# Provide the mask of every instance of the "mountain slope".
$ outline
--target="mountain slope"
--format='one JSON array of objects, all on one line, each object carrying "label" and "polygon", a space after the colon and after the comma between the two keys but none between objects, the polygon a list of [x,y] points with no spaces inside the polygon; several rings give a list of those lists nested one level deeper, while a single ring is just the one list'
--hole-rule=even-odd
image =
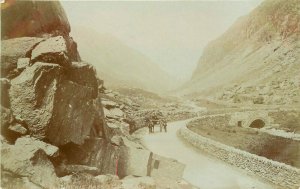
[{"label": "mountain slope", "polygon": [[101,34],[90,29],[80,27],[73,30],[72,34],[78,43],[78,46],[81,53],[82,59],[89,62],[95,66],[100,77],[104,79],[106,85],[113,87],[125,86],[130,87],[136,87],[151,91],[158,92],[170,90],[175,85],[171,78],[167,73],[160,69],[160,67],[154,63],[147,57],[141,53],[131,48],[113,36],[108,34]]},{"label": "mountain slope", "polygon": [[[218,97],[218,99],[236,101],[237,95],[246,96],[259,96],[264,99],[266,103],[293,103],[299,101],[300,92],[299,90],[300,76],[299,72],[300,68],[300,4],[299,0],[266,0],[248,15],[241,18],[226,32],[216,40],[211,42],[206,48],[198,63],[197,69],[194,72],[192,78],[183,88],[184,93]],[[286,101],[286,97],[291,99]]]}]

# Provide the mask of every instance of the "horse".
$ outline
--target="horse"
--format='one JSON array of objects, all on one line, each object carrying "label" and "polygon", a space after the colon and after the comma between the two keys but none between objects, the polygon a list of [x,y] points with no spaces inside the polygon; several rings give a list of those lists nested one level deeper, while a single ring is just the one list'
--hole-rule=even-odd
[{"label": "horse", "polygon": [[162,120],[159,120],[160,130],[161,133],[162,131],[163,127],[164,129],[164,131],[167,132],[167,123],[164,119],[160,119]]},{"label": "horse", "polygon": [[147,126],[149,130],[149,133],[153,133],[154,131],[154,124],[150,119],[146,121]]}]

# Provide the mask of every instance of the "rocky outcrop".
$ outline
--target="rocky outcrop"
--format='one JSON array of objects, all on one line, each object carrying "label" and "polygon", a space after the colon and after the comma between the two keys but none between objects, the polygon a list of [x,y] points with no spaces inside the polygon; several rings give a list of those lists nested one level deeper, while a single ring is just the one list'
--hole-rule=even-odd
[{"label": "rocky outcrop", "polygon": [[[69,25],[59,2],[43,2],[30,1],[26,2],[15,2],[2,11],[3,35],[6,40],[1,41],[2,58],[1,65],[1,139],[2,146],[1,153],[1,171],[7,172],[2,179],[6,188],[11,188],[10,181],[14,182],[20,188],[57,188],[59,171],[59,166],[66,163],[62,173],[67,174],[80,173],[89,174],[100,174],[100,169],[76,164],[64,149],[65,146],[82,146],[88,144],[84,141],[90,137],[101,140],[108,146],[103,151],[104,145],[94,146],[101,150],[102,159],[96,159],[102,161],[101,166],[109,166],[108,161],[112,158],[107,151],[113,151],[114,146],[100,137],[104,137],[103,130],[105,123],[101,101],[97,101],[99,80],[96,76],[95,69],[87,63],[81,61],[78,53],[76,44],[69,35],[70,30]],[[39,17],[31,17],[31,15],[39,13]],[[22,26],[22,30],[15,30],[17,26]],[[85,160],[92,154],[86,153]]]},{"label": "rocky outcrop", "polygon": [[[1,82],[1,168],[3,185],[0,187],[9,188],[57,188],[66,186],[66,188],[86,188],[95,186],[95,188],[145,188],[156,188],[154,180],[145,176],[150,175],[152,152],[145,149],[130,136],[132,122],[128,121],[127,114],[134,104],[128,99],[126,103],[111,100],[114,94],[107,94],[104,104],[105,109],[101,103],[103,95],[98,93],[104,91],[103,81],[96,77],[95,69],[87,63],[81,61],[78,53],[76,44],[69,35],[70,27],[59,2],[18,1],[3,7],[2,18],[3,25],[2,35],[6,40],[2,41]],[[133,175],[141,178],[132,177],[121,180],[117,177],[124,177]],[[96,176],[100,174],[109,174],[118,176]],[[17,29],[22,26],[22,30]]]},{"label": "rocky outcrop", "polygon": [[[38,62],[31,66],[26,68],[20,75],[11,81],[10,96],[11,108],[15,116],[21,118],[28,125],[29,131],[32,135],[41,139],[46,138],[54,144],[61,145],[71,142],[82,144],[85,136],[89,135],[96,114],[93,105],[93,100],[98,91],[88,86],[82,85],[73,81],[69,80],[77,76],[71,72],[73,71],[72,67],[67,71],[68,73],[67,78],[64,73],[64,68],[56,64]],[[78,67],[73,70],[77,71]],[[90,73],[82,73],[83,75]]]}]

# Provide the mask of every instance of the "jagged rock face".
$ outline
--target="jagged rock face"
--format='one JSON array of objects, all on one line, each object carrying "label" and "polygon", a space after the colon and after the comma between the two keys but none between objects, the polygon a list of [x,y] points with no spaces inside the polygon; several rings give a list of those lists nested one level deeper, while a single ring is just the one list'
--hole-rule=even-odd
[{"label": "jagged rock face", "polygon": [[[15,117],[20,117],[28,126],[30,134],[41,139],[46,138],[52,143],[56,145],[63,145],[70,142],[73,142],[77,144],[82,144],[86,136],[90,134],[90,130],[93,125],[96,113],[93,104],[93,100],[97,94],[97,83],[95,74],[91,66],[92,71],[86,70],[87,65],[83,63],[78,64],[74,63],[77,66],[69,67],[67,71],[62,67],[56,64],[44,63],[38,62],[27,68],[17,77],[11,81],[10,98],[11,108]],[[87,75],[91,81],[89,84],[85,85],[83,80],[81,84],[76,82],[78,69],[82,70],[82,76]],[[94,73],[94,78],[88,75]],[[91,87],[94,82],[95,86]],[[89,80],[87,78],[85,82]]]},{"label": "jagged rock face", "polygon": [[[211,42],[206,48],[198,63],[198,66],[193,75],[192,79],[185,87],[185,93],[197,92],[204,96],[214,94],[224,90],[225,87],[233,87],[234,84],[238,87],[254,87],[254,90],[250,92],[252,96],[255,95],[270,99],[275,98],[272,94],[259,94],[261,89],[255,89],[256,86],[264,86],[269,87],[271,91],[286,99],[292,99],[289,104],[299,101],[296,97],[300,95],[300,91],[296,89],[299,85],[300,78],[297,71],[300,67],[300,9],[298,0],[266,0],[248,15],[239,19],[230,29],[217,39]],[[286,81],[288,86],[276,89],[278,83],[279,86]]]},{"label": "jagged rock face", "polygon": [[1,35],[2,39],[7,38],[15,38],[19,37],[32,36],[36,37],[45,34],[64,35],[68,35],[70,31],[70,26],[68,20],[64,11],[62,7],[58,1],[54,1],[48,2],[44,1],[8,1],[2,6],[4,7],[1,11]]}]

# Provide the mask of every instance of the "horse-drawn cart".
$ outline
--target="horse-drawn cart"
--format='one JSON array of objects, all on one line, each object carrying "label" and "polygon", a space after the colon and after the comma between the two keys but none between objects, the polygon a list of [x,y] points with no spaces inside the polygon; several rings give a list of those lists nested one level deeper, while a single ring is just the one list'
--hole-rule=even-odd
[{"label": "horse-drawn cart", "polygon": [[146,114],[145,121],[146,122],[148,129],[149,127],[149,133],[153,133],[154,131],[154,129],[155,125],[159,125],[160,127],[160,131],[161,133],[164,128],[165,132],[167,132],[167,123],[162,113],[163,112],[157,111],[151,111],[147,116]]}]

